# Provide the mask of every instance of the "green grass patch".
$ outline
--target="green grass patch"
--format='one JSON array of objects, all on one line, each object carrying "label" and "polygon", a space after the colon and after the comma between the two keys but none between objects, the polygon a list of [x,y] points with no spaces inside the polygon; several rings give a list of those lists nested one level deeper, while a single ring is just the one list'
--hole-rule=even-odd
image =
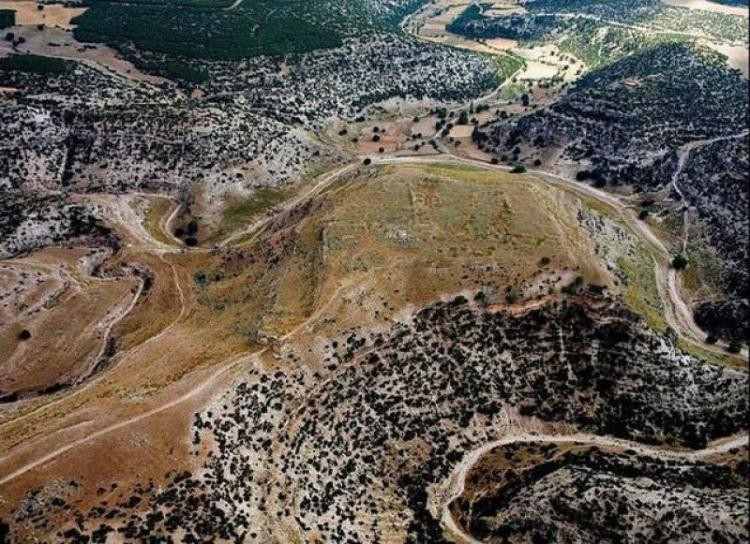
[{"label": "green grass patch", "polygon": [[266,212],[271,208],[289,198],[289,189],[263,188],[253,193],[250,197],[235,204],[230,205],[223,213],[218,231],[218,235],[224,235],[246,226],[253,220],[258,218],[262,214]]},{"label": "green grass patch", "polygon": [[491,57],[493,64],[497,70],[498,83],[504,82],[525,66],[525,62],[524,59],[518,55],[509,52],[498,55],[494,55]]},{"label": "green grass patch", "polygon": [[505,85],[501,90],[500,89],[499,98],[503,100],[513,101],[518,100],[526,91],[527,93],[528,88],[524,83],[520,82],[516,82]]},{"label": "green grass patch", "polygon": [[624,293],[624,301],[630,308],[643,317],[649,327],[658,332],[664,332],[668,325],[664,317],[664,311],[659,294],[655,276],[654,265],[647,250],[643,248],[636,263],[625,259],[618,259],[619,268],[627,275],[627,286]]},{"label": "green grass patch", "polygon": [[739,358],[718,354],[707,350],[681,339],[678,342],[677,347],[684,352],[697,358],[705,361],[711,364],[728,367],[737,370],[747,370],[747,364]]},{"label": "green grass patch", "polygon": [[166,234],[160,226],[160,222],[170,210],[172,203],[169,199],[155,197],[149,199],[149,206],[144,219],[144,227],[156,240],[169,246],[176,246],[175,241]]}]

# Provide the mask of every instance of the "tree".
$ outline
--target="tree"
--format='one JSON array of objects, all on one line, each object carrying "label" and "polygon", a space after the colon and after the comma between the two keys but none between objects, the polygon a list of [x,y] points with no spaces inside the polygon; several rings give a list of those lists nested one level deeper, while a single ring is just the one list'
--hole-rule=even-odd
[{"label": "tree", "polygon": [[518,163],[512,168],[511,173],[525,173],[526,171],[526,167],[522,164]]},{"label": "tree", "polygon": [[364,159],[363,164],[366,166],[370,165],[372,161],[371,160],[369,157]]},{"label": "tree", "polygon": [[481,307],[486,307],[488,302],[487,300],[487,296],[484,292],[480,290],[476,294],[474,298],[475,302]]},{"label": "tree", "polygon": [[24,329],[19,333],[18,338],[23,341],[30,339],[32,335],[31,334],[29,330],[25,329]]},{"label": "tree", "polygon": [[678,254],[673,258],[672,263],[672,267],[676,270],[681,270],[687,267],[688,263],[687,257],[682,254]]},{"label": "tree", "polygon": [[732,340],[731,340],[728,346],[727,350],[729,353],[736,354],[740,353],[742,349],[742,344],[739,340],[735,339],[734,339]]},{"label": "tree", "polygon": [[649,215],[649,211],[646,209],[644,209],[640,211],[639,216],[638,216],[640,220],[645,220]]},{"label": "tree", "polygon": [[469,119],[468,117],[468,113],[464,110],[465,111],[461,111],[457,124],[461,125],[465,125],[468,124]]},{"label": "tree", "polygon": [[585,280],[582,276],[577,276],[574,281],[563,288],[563,292],[568,295],[574,295],[578,293],[582,288],[584,284]]},{"label": "tree", "polygon": [[519,299],[518,294],[514,289],[510,289],[512,290],[507,291],[505,297],[506,302],[509,304],[514,304]]},{"label": "tree", "polygon": [[576,180],[580,182],[586,181],[591,178],[591,172],[587,170],[583,170],[576,173]]}]

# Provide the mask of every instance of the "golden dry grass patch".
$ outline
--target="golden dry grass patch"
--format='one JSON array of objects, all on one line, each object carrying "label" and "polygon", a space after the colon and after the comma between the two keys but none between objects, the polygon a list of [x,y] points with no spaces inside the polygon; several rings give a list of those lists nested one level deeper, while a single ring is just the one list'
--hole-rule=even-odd
[{"label": "golden dry grass patch", "polygon": [[[34,1],[20,0],[2,0],[0,3],[0,9],[7,9],[16,11],[16,25],[34,25],[43,24],[47,26],[57,27],[69,29],[74,27],[71,22],[72,19],[84,13],[88,8],[86,7],[67,7],[61,4],[52,4],[42,5]],[[38,8],[41,5],[43,9]]]}]

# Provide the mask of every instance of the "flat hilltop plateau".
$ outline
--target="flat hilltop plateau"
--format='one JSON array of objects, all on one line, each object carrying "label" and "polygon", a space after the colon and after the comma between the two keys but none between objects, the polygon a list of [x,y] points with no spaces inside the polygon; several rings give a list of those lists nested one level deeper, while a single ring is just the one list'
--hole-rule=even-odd
[{"label": "flat hilltop plateau", "polygon": [[740,542],[748,539],[748,220],[748,6],[742,1],[504,0],[472,3],[451,0],[227,1],[72,2],[1,0],[0,13],[0,543],[53,542],[317,543]]}]

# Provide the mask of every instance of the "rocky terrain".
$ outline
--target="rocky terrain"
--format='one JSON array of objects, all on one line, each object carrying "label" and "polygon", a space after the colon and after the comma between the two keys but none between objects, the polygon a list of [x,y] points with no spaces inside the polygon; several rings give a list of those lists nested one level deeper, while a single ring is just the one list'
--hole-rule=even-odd
[{"label": "rocky terrain", "polygon": [[724,299],[702,302],[696,310],[696,318],[699,324],[718,336],[741,338],[750,338],[750,331],[747,326],[750,309],[748,302],[748,262],[747,245],[736,241],[748,238],[748,222],[746,218],[749,190],[747,173],[750,168],[748,160],[748,135],[710,142],[691,151],[685,165],[676,180],[679,187],[683,188],[686,200],[697,209],[704,232],[704,245],[715,249],[724,262],[719,279],[720,284],[731,296]]},{"label": "rocky terrain", "polygon": [[450,508],[459,525],[481,542],[504,542],[517,540],[568,542],[591,542],[629,540],[637,542],[647,542],[656,540],[718,542],[740,541],[748,537],[744,519],[749,505],[744,490],[748,476],[747,451],[733,450],[740,463],[715,463],[659,456],[655,449],[651,454],[633,449],[609,448],[577,443],[522,443],[499,446],[483,455],[466,473],[463,493],[451,503]]},{"label": "rocky terrain", "polygon": [[6,258],[38,248],[65,242],[82,243],[98,243],[109,237],[110,229],[85,206],[72,203],[59,195],[45,196],[13,192],[0,193],[0,258]]},{"label": "rocky terrain", "polygon": [[673,33],[672,39],[680,36],[693,37],[703,36],[718,40],[746,45],[748,38],[748,31],[743,16],[707,11],[695,11],[682,6],[670,6],[659,0],[615,1],[545,0],[528,0],[518,3],[522,9],[507,13],[488,10],[481,4],[475,4],[469,7],[448,26],[451,32],[475,38],[503,38],[518,39],[531,42],[576,40],[576,36],[600,34],[623,28],[635,31],[629,38],[635,42],[628,48],[638,47],[640,42],[653,40],[652,30]]},{"label": "rocky terrain", "polygon": [[744,132],[748,119],[747,80],[725,66],[714,53],[679,44],[658,46],[584,75],[569,92],[551,105],[529,114],[489,123],[478,128],[473,137],[480,145],[506,157],[511,161],[534,159],[547,148],[559,149],[559,161],[569,160],[583,166],[582,181],[588,178],[602,185],[631,185],[643,191],[668,184],[677,165],[677,151],[691,141],[730,136]]},{"label": "rocky terrain", "polygon": [[[478,94],[494,86],[494,72],[490,63],[477,56],[442,48],[431,48],[391,34],[384,33],[348,40],[342,47],[310,53],[288,63],[275,57],[260,57],[232,63],[211,63],[211,80],[191,99],[179,88],[155,86],[107,73],[87,64],[16,55],[25,62],[0,67],[4,84],[15,91],[0,97],[0,136],[4,142],[0,165],[0,187],[9,194],[48,190],[71,192],[154,192],[174,196],[202,193],[209,209],[220,209],[226,194],[249,195],[261,188],[283,186],[297,181],[308,168],[342,160],[346,155],[319,141],[311,131],[321,128],[332,117],[355,120],[372,106],[392,98],[449,102]],[[24,196],[15,195],[15,211],[23,215]],[[36,242],[10,242],[4,245],[16,247],[40,245]],[[58,224],[60,234],[67,228]]]},{"label": "rocky terrain", "polygon": [[[186,99],[173,90],[163,90],[109,76],[87,66],[65,61],[58,73],[31,74],[17,70],[8,71],[7,83],[19,91],[2,102],[6,148],[0,172],[0,183],[9,188],[24,188],[38,184],[51,188],[69,187],[78,190],[154,190],[174,193],[187,184],[199,183],[211,194],[287,183],[300,175],[303,166],[330,152],[296,127],[314,128],[332,115],[351,119],[369,106],[392,97],[449,101],[477,94],[493,84],[493,71],[480,59],[446,49],[437,50],[385,35],[349,42],[344,48],[310,54],[296,62],[286,74],[279,74],[279,59],[263,58],[236,65],[215,65],[216,74],[200,99]],[[394,71],[393,62],[403,65]]]}]

